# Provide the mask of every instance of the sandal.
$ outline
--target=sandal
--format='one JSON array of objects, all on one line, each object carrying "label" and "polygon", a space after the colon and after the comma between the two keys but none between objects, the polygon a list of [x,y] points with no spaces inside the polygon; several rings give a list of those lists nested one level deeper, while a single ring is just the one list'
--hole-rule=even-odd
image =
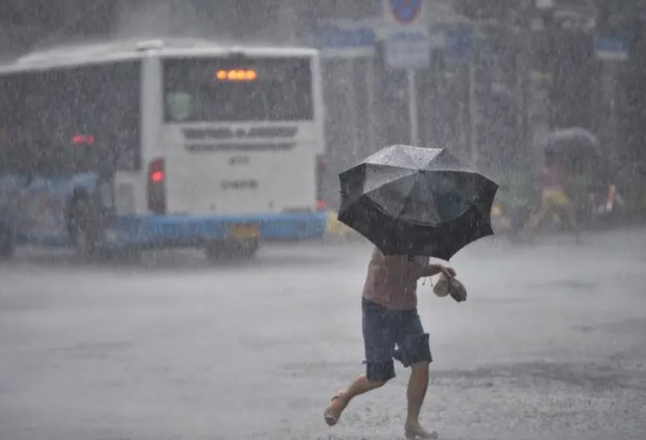
[{"label": "sandal", "polygon": [[331,398],[330,403],[328,407],[324,413],[324,417],[326,424],[330,427],[335,426],[338,422],[340,418],[341,414],[347,405],[342,405],[340,409],[337,414],[333,411],[332,406],[339,400],[341,395],[343,392],[342,390],[335,395]]}]

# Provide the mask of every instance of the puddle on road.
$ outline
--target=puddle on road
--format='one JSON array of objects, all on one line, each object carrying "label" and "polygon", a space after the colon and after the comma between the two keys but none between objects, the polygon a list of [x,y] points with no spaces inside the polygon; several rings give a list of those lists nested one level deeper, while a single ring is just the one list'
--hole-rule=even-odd
[{"label": "puddle on road", "polygon": [[556,280],[534,283],[528,286],[526,286],[533,290],[538,289],[542,289],[546,292],[562,292],[563,290],[567,290],[579,292],[589,292],[598,290],[600,286],[599,283],[591,281],[585,281],[578,279],[574,279],[570,280]]},{"label": "puddle on road", "polygon": [[561,384],[599,391],[614,389],[638,389],[646,391],[646,370],[626,369],[615,363],[608,363],[604,365],[590,363],[586,364],[554,363],[531,362],[512,365],[468,370],[434,371],[433,376],[434,384],[463,388],[526,387],[535,388],[544,386],[548,383]]},{"label": "puddle on road", "polygon": [[122,341],[116,341],[112,342],[81,343],[65,347],[56,347],[49,350],[51,352],[64,355],[65,357],[69,357],[77,359],[95,360],[100,359],[106,359],[112,355],[129,349],[133,347],[132,342]]}]

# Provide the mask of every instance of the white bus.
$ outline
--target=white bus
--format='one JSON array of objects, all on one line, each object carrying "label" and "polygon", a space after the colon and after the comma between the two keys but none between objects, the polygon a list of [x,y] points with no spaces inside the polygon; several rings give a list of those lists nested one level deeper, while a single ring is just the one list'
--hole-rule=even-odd
[{"label": "white bus", "polygon": [[170,41],[126,42],[62,48],[29,54],[10,65],[0,66],[0,256],[8,257],[19,243],[73,247],[84,257],[120,252],[134,253],[152,247],[203,247],[209,257],[251,256],[264,239],[308,239],[324,234],[325,216],[317,200],[317,169],[324,150],[322,83],[318,53],[314,49],[277,47],[226,47],[210,42],[183,39]]}]

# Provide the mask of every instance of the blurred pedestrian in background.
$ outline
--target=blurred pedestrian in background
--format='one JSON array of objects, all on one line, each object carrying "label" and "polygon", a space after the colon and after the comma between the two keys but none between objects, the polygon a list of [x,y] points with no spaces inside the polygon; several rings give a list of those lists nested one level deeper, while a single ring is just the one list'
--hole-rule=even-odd
[{"label": "blurred pedestrian in background", "polygon": [[580,229],[576,217],[575,209],[566,192],[568,175],[562,162],[561,157],[554,149],[548,146],[545,150],[545,159],[540,171],[538,186],[541,196],[541,204],[539,209],[527,222],[524,229],[526,233],[531,236],[542,221],[550,215],[556,213],[565,215],[568,221],[570,228],[576,239],[577,243],[581,241]]}]

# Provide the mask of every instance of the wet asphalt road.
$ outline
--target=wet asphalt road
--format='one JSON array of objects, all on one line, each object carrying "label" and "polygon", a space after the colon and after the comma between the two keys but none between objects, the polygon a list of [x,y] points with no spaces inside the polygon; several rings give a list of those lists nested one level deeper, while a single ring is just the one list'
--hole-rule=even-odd
[{"label": "wet asphalt road", "polygon": [[[39,440],[310,439],[401,439],[407,372],[400,367],[397,378],[388,386],[355,402],[345,413],[340,426],[328,430],[320,416],[332,393],[362,371],[359,296],[369,250],[365,245],[308,245],[266,247],[254,263],[212,267],[196,254],[177,252],[149,257],[141,266],[101,268],[73,265],[65,255],[22,252],[15,261],[0,268],[0,440]],[[423,420],[446,439],[646,439],[646,231],[633,231],[588,238],[585,244],[575,248],[568,239],[543,239],[533,246],[511,246],[482,242],[462,252],[452,261],[471,296],[464,305],[432,296],[429,284],[420,287],[420,312],[430,335],[435,362]]]}]

